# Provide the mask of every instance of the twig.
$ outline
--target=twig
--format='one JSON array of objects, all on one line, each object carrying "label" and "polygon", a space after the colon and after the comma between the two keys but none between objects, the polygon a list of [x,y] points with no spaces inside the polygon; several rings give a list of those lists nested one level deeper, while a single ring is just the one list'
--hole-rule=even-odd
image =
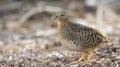
[{"label": "twig", "polygon": [[97,8],[97,21],[98,25],[100,28],[100,30],[102,30],[103,22],[103,5],[102,0],[101,1],[98,5]]},{"label": "twig", "polygon": [[50,13],[54,13],[62,10],[61,8],[53,6],[48,6],[50,5],[45,6],[45,4],[43,2],[41,3],[42,2],[38,3],[36,7],[34,7],[31,9],[18,20],[18,22],[23,23],[29,19],[29,18],[35,14],[41,13],[45,11],[46,12]]}]

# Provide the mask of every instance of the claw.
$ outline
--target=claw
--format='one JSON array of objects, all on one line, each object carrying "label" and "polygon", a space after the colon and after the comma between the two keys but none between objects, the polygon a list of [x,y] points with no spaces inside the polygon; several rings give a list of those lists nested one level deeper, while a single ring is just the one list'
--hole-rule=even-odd
[{"label": "claw", "polygon": [[69,63],[71,64],[78,64],[82,63],[82,61],[78,61],[80,60]]},{"label": "claw", "polygon": [[78,61],[73,62],[70,64],[80,64],[86,55],[87,55],[88,51],[85,51],[81,57],[80,57]]},{"label": "claw", "polygon": [[85,60],[84,63],[89,63],[91,61],[89,60]]}]

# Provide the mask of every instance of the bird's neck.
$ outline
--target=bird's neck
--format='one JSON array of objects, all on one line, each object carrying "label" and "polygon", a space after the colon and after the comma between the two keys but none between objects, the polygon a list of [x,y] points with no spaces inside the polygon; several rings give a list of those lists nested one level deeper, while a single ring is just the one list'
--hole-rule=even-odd
[{"label": "bird's neck", "polygon": [[66,24],[70,21],[66,20],[58,20],[58,26],[57,26],[59,30],[62,26],[66,25],[68,25]]},{"label": "bird's neck", "polygon": [[58,33],[59,37],[61,34],[62,29],[64,26],[65,28],[68,22],[68,20],[58,20],[58,27],[57,25]]}]

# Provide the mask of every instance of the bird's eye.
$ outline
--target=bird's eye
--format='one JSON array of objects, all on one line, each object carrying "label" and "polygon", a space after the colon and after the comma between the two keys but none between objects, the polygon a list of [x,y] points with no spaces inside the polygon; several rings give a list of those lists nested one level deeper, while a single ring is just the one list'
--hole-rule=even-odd
[{"label": "bird's eye", "polygon": [[61,14],[61,16],[66,16],[63,14]]}]

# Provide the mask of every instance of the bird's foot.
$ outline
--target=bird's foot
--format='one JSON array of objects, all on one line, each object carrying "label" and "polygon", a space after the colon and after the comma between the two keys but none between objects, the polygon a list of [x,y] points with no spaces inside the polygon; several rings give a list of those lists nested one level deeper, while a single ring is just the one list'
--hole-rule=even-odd
[{"label": "bird's foot", "polygon": [[89,60],[85,60],[84,63],[89,63],[91,61]]},{"label": "bird's foot", "polygon": [[79,64],[83,62],[79,60],[78,60],[70,63],[71,64]]},{"label": "bird's foot", "polygon": [[92,60],[85,60],[84,63],[96,62],[98,61],[94,59]]}]

